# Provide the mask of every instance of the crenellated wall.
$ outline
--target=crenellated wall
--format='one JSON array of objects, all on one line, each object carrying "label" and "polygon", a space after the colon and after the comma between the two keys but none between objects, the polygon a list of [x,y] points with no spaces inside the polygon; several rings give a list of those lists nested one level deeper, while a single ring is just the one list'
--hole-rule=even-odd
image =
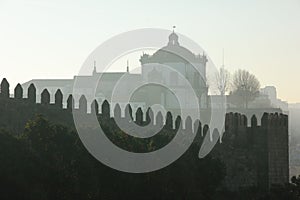
[{"label": "crenellated wall", "polygon": [[[250,125],[246,116],[238,113],[227,113],[225,117],[225,131],[211,153],[212,156],[217,156],[225,163],[227,175],[224,181],[224,185],[231,190],[236,190],[241,187],[255,186],[268,190],[272,184],[286,184],[289,180],[289,163],[288,140],[288,116],[276,113],[264,113],[259,124],[255,115],[251,116]],[[104,101],[101,105],[95,100],[89,105],[86,98],[83,94],[78,101],[79,106],[75,109],[75,101],[72,95],[64,98],[61,90],[57,90],[54,96],[54,103],[50,102],[51,97],[47,89],[43,90],[41,94],[41,103],[36,103],[36,90],[33,84],[28,88],[27,97],[23,97],[23,91],[22,87],[19,83],[14,90],[13,99],[10,95],[10,87],[7,80],[3,79],[1,83],[0,104],[0,111],[7,110],[7,107],[15,106],[18,110],[20,116],[10,116],[10,113],[6,113],[6,119],[5,123],[10,123],[9,117],[19,120],[30,117],[27,110],[32,113],[47,110],[54,119],[58,121],[71,121],[72,116],[70,112],[78,112],[90,115],[97,115],[103,119],[106,119],[126,122],[133,121],[138,125],[143,126],[151,124],[154,126],[164,127],[170,130],[183,130],[187,133],[196,133],[202,144],[204,136],[208,133],[209,129],[207,125],[201,123],[199,119],[193,119],[190,117],[183,119],[178,115],[175,119],[169,111],[165,115],[161,112],[154,113],[150,108],[143,110],[139,108],[134,112],[130,105],[126,105],[123,110],[119,104],[110,105],[108,101]],[[22,128],[25,122],[10,125],[18,130]],[[213,138],[219,134],[218,130],[212,130]],[[28,107],[29,109],[23,110],[18,108]],[[65,101],[67,106],[63,107]]]}]

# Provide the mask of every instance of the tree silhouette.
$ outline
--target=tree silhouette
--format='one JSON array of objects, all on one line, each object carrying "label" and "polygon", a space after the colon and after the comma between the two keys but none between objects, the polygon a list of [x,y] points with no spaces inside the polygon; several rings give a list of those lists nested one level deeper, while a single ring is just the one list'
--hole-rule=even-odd
[{"label": "tree silhouette", "polygon": [[223,67],[221,67],[217,73],[215,75],[215,79],[213,83],[214,84],[215,84],[220,94],[220,95],[224,96],[226,92],[228,92],[230,88],[230,72]]},{"label": "tree silhouette", "polygon": [[232,94],[238,96],[236,97],[240,97],[242,101],[245,108],[248,108],[248,103],[253,100],[259,95],[260,84],[257,78],[252,74],[245,70],[238,69],[235,73],[234,73],[232,85]]}]

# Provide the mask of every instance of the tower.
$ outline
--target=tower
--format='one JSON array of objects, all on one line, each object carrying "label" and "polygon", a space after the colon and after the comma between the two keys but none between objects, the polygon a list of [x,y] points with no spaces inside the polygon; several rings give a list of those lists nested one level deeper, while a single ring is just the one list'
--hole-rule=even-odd
[{"label": "tower", "polygon": [[93,75],[94,77],[97,73],[96,66],[96,60],[94,60],[94,66],[93,71]]}]

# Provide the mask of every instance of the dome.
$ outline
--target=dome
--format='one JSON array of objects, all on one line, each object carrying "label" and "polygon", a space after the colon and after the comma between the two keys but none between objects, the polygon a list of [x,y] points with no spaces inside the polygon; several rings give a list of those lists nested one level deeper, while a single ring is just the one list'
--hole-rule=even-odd
[{"label": "dome", "polygon": [[180,45],[179,46],[178,38],[179,38],[177,34],[173,31],[169,36],[169,39],[168,44],[157,51],[152,55],[151,56],[146,54],[142,56],[140,60],[142,64],[147,63],[166,63],[170,62],[181,63],[191,62],[200,63],[207,63],[206,56],[204,56],[196,55],[186,48]]}]

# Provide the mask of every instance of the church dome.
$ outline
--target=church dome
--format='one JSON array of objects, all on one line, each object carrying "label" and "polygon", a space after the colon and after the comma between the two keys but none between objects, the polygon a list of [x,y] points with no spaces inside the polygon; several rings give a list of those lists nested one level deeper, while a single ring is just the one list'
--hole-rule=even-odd
[{"label": "church dome", "polygon": [[206,63],[207,61],[205,56],[196,55],[186,48],[180,45],[178,41],[179,38],[177,34],[173,31],[169,36],[169,40],[167,46],[166,46],[162,48],[157,51],[152,55],[151,56],[146,54],[142,56],[140,60],[142,64],[147,63],[173,63],[171,62],[178,63],[185,63],[189,62],[202,63]]}]

